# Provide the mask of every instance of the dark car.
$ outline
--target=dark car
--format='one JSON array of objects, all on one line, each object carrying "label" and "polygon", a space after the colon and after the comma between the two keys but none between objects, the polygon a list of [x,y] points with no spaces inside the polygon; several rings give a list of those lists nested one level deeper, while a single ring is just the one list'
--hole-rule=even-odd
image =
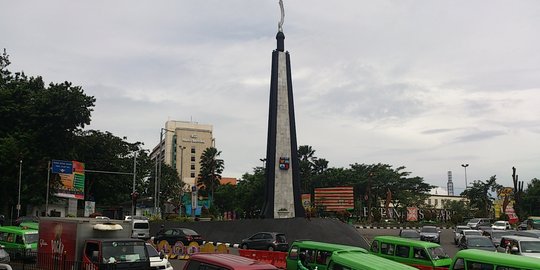
[{"label": "dark car", "polygon": [[192,242],[196,242],[200,245],[204,244],[203,243],[203,237],[193,230],[188,228],[172,228],[170,229],[165,229],[161,231],[155,236],[153,241],[154,241],[155,245],[165,239],[172,247],[176,242],[181,241],[185,247]]},{"label": "dark car", "polygon": [[403,229],[401,230],[400,231],[399,236],[403,238],[411,239],[416,240],[420,240],[420,235],[418,231],[417,230],[407,229]]},{"label": "dark car", "polygon": [[285,236],[285,234],[276,232],[258,232],[250,237],[242,240],[240,247],[243,249],[255,249],[259,250],[280,251],[288,251],[289,246]]},{"label": "dark car", "polygon": [[437,227],[433,226],[423,226],[421,230],[420,231],[420,240],[425,241],[440,243],[440,231]]},{"label": "dark car", "polygon": [[470,235],[471,236],[464,237],[460,244],[460,248],[463,249],[477,249],[496,252],[496,248],[492,241],[488,237],[484,236]]},{"label": "dark car", "polygon": [[501,239],[503,236],[516,235],[517,232],[512,230],[493,230],[488,237],[491,239],[493,243],[496,247],[499,246]]}]

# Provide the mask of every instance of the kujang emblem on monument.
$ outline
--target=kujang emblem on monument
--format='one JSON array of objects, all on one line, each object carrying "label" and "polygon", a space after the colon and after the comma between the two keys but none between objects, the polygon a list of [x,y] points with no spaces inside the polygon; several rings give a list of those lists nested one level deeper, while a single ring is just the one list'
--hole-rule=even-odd
[{"label": "kujang emblem on monument", "polygon": [[290,166],[290,161],[288,157],[280,157],[279,162],[279,166],[280,170],[288,170]]}]

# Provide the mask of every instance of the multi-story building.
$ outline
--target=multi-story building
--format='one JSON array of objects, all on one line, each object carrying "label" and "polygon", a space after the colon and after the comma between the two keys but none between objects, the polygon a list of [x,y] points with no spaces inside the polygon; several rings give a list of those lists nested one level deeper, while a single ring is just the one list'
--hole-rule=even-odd
[{"label": "multi-story building", "polygon": [[469,201],[466,197],[458,196],[446,195],[442,195],[430,194],[430,196],[425,200],[425,204],[434,208],[435,209],[442,209],[444,208],[444,204],[448,201],[462,201],[468,203]]},{"label": "multi-story building", "polygon": [[186,190],[195,185],[196,179],[200,170],[200,158],[204,150],[210,147],[214,147],[215,140],[212,133],[212,125],[200,124],[194,122],[170,120],[166,122],[165,127],[161,129],[160,142],[153,150],[150,157],[154,161],[156,157],[160,158],[162,162],[169,165],[177,170],[180,177],[186,185]]}]

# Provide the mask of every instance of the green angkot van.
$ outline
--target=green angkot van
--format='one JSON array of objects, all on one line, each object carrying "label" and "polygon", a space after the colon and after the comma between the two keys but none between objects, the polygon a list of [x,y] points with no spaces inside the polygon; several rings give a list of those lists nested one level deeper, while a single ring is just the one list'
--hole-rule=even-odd
[{"label": "green angkot van", "polygon": [[6,250],[10,251],[10,253],[15,254],[15,258],[22,257],[30,259],[36,259],[37,248],[38,240],[39,242],[38,230],[22,226],[0,226],[0,245],[3,245]]},{"label": "green angkot van", "polygon": [[330,270],[413,270],[418,268],[410,266],[377,256],[372,254],[350,250],[345,250],[341,251],[335,251],[330,258],[330,260],[327,269]]},{"label": "green angkot van", "polygon": [[315,269],[315,267],[319,270],[326,270],[327,266],[334,251],[347,250],[356,251],[367,254],[369,252],[363,248],[345,245],[336,244],[306,240],[296,240],[290,246],[286,260],[287,270],[297,270],[298,266],[299,254],[303,251],[306,255],[308,263],[304,266],[310,269]]},{"label": "green angkot van", "polygon": [[540,269],[540,259],[531,257],[511,255],[513,254],[497,253],[489,251],[470,249],[459,251],[454,258],[449,270],[474,270],[479,269],[483,270],[487,269],[492,270],[535,270]]},{"label": "green angkot van", "polygon": [[453,260],[451,259],[440,245],[435,243],[408,239],[392,236],[376,236],[372,242],[370,249],[370,253],[388,259],[424,270],[437,270],[448,269]]}]

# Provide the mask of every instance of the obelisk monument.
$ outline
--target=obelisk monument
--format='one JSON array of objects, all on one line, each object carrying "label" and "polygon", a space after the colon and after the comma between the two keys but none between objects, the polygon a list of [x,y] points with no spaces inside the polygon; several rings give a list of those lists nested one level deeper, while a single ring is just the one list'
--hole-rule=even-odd
[{"label": "obelisk monument", "polygon": [[297,144],[293,96],[290,57],[289,52],[284,51],[284,42],[285,36],[283,32],[284,13],[283,2],[280,0],[281,18],[278,24],[278,32],[276,36],[277,44],[277,49],[272,52],[272,60],[270,92],[266,162],[265,174],[266,178],[265,189],[265,202],[262,211],[262,218],[283,218],[304,217],[304,209],[301,201],[299,163],[297,152]]}]

